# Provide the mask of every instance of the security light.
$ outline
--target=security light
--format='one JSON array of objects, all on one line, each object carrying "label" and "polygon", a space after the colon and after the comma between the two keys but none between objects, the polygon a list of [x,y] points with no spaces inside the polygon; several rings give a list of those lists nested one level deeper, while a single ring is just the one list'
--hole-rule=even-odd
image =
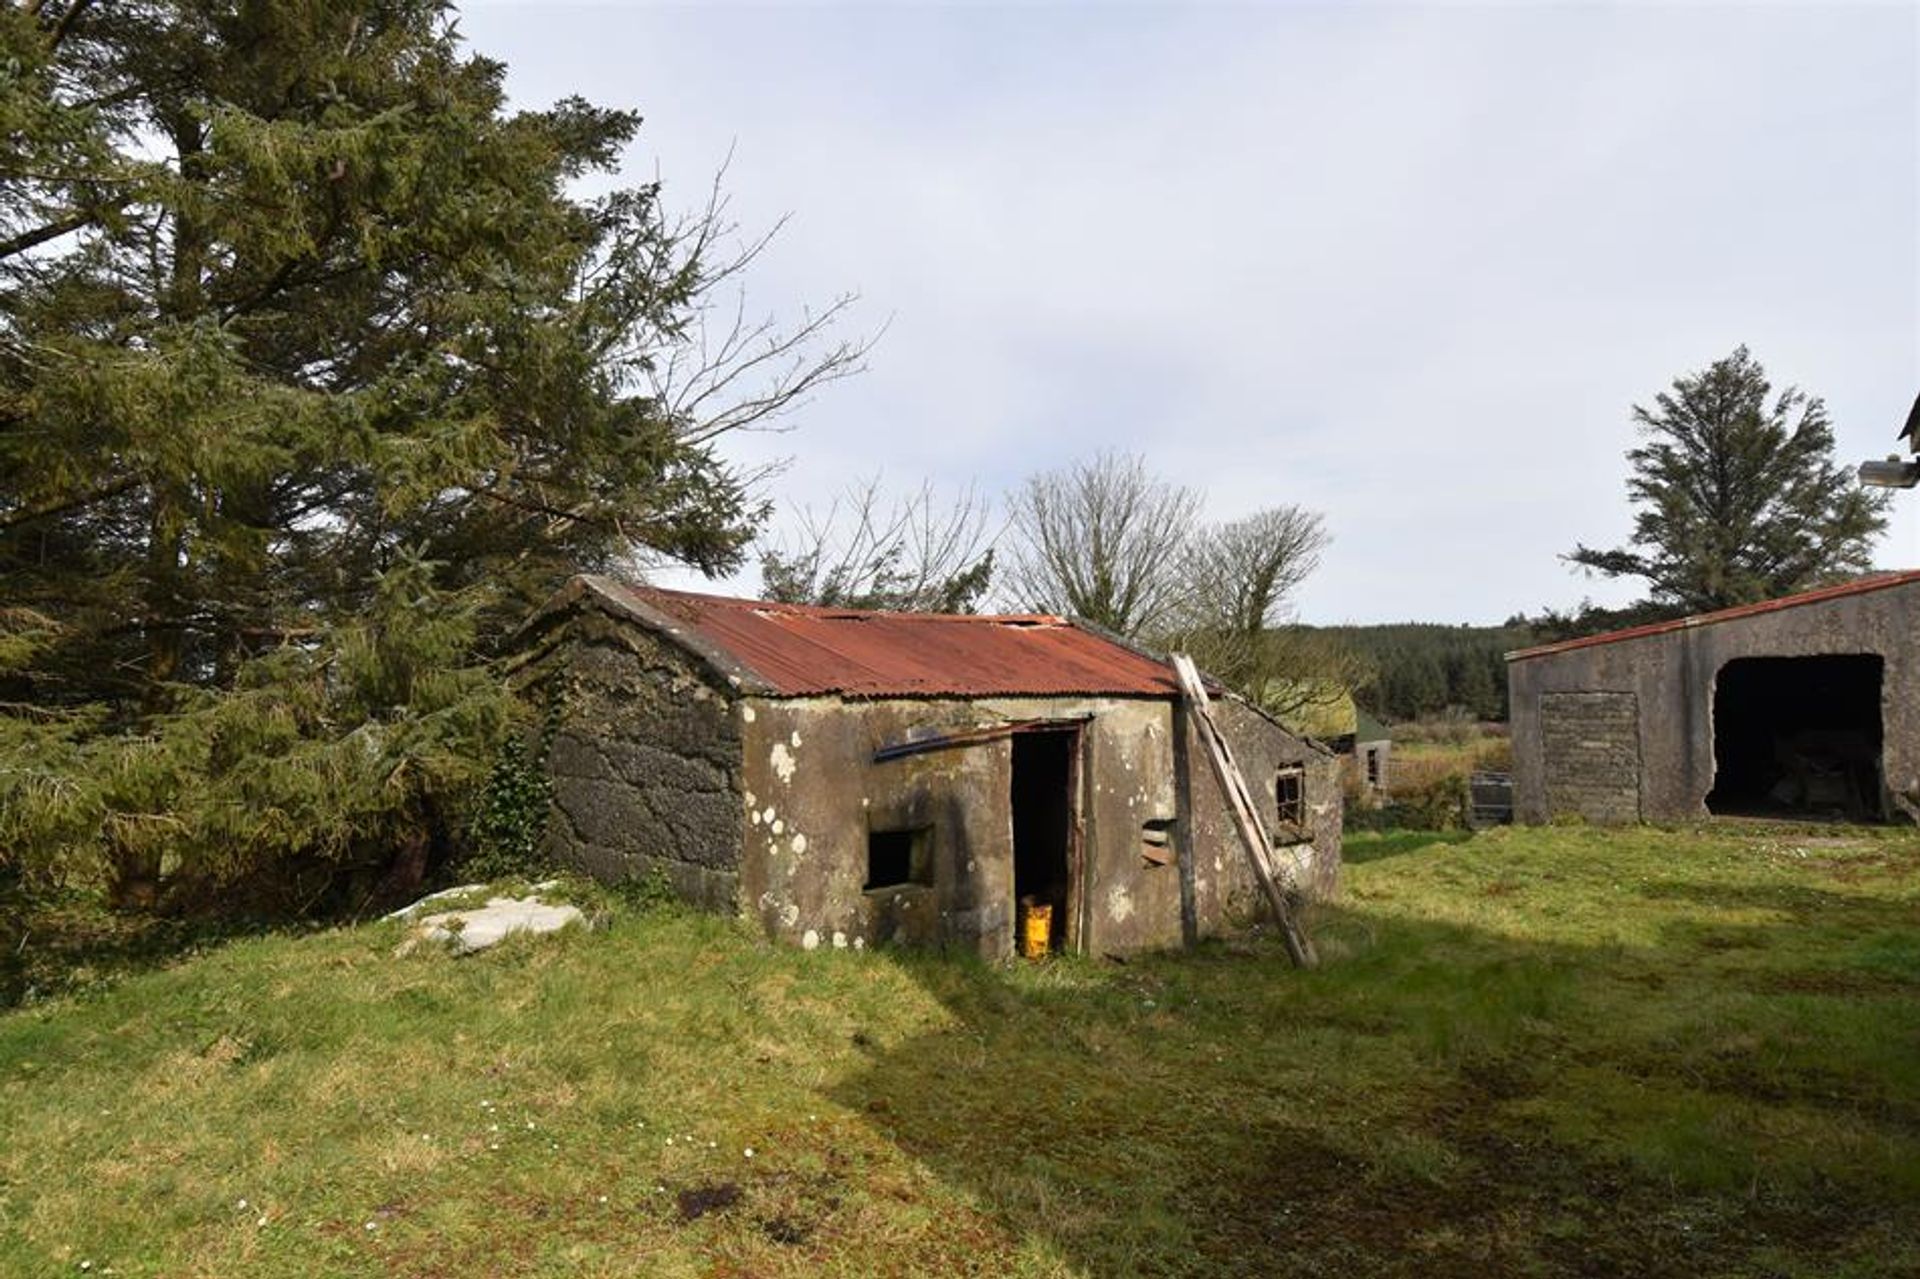
[{"label": "security light", "polygon": [[1920,483],[1920,461],[1905,459],[1893,455],[1882,461],[1866,461],[1858,467],[1858,477],[1861,483],[1870,486],[1888,488],[1912,488]]}]

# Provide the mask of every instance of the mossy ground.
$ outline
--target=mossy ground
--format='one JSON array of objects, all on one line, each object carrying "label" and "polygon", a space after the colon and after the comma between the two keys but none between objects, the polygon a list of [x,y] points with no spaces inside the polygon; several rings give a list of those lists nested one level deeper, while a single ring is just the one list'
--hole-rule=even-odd
[{"label": "mossy ground", "polygon": [[1325,967],[1301,974],[1259,939],[1126,963],[1075,960],[1002,968],[933,956],[773,949],[723,920],[612,907],[608,929],[508,945],[477,957],[393,956],[395,925],[239,940],[171,966],[0,1016],[0,1273],[152,1275],[721,1274],[1894,1275],[1920,1266],[1920,835],[1757,827],[1692,831],[1550,829],[1352,838],[1345,901],[1314,920]]}]

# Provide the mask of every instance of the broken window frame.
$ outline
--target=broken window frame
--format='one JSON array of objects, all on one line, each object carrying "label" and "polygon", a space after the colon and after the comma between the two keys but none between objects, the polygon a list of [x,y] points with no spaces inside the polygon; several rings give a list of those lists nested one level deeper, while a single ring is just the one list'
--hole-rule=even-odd
[{"label": "broken window frame", "polygon": [[1274,832],[1277,840],[1289,835],[1283,842],[1299,842],[1307,836],[1306,770],[1303,764],[1281,765],[1276,771],[1272,792],[1274,799],[1276,820]]}]

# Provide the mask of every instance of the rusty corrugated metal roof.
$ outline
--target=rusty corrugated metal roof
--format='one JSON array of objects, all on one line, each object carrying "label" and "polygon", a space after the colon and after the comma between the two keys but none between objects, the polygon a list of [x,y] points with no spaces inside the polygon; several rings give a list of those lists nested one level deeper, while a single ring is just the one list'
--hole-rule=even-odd
[{"label": "rusty corrugated metal roof", "polygon": [[1874,575],[1850,582],[1765,601],[1515,651],[1505,655],[1512,662],[1714,624],[1877,591],[1920,581],[1920,569]]},{"label": "rusty corrugated metal roof", "polygon": [[1167,697],[1179,694],[1171,669],[1161,662],[1061,617],[1042,615],[963,615],[888,613],[768,603],[616,583],[606,578],[577,579],[555,603],[590,592],[615,605],[626,616],[656,625],[720,666],[734,666],[763,692],[777,696],[840,695],[853,698],[1096,695]]}]

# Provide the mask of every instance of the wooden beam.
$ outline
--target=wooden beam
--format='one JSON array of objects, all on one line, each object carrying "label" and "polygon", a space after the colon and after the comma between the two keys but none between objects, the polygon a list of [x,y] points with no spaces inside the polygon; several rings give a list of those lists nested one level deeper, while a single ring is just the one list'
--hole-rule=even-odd
[{"label": "wooden beam", "polygon": [[1091,720],[1091,715],[1074,717],[1006,722],[954,730],[883,745],[873,753],[873,761],[877,763],[923,753],[990,742],[1025,732],[1068,731],[1079,729]]},{"label": "wooden beam", "polygon": [[1273,910],[1289,956],[1297,968],[1315,968],[1318,959],[1311,942],[1298,925],[1286,896],[1274,879],[1268,861],[1273,849],[1263,820],[1229,748],[1214,719],[1205,686],[1190,656],[1175,653],[1171,659],[1182,691],[1183,703],[1196,726],[1214,773],[1224,793],[1249,862]]}]

